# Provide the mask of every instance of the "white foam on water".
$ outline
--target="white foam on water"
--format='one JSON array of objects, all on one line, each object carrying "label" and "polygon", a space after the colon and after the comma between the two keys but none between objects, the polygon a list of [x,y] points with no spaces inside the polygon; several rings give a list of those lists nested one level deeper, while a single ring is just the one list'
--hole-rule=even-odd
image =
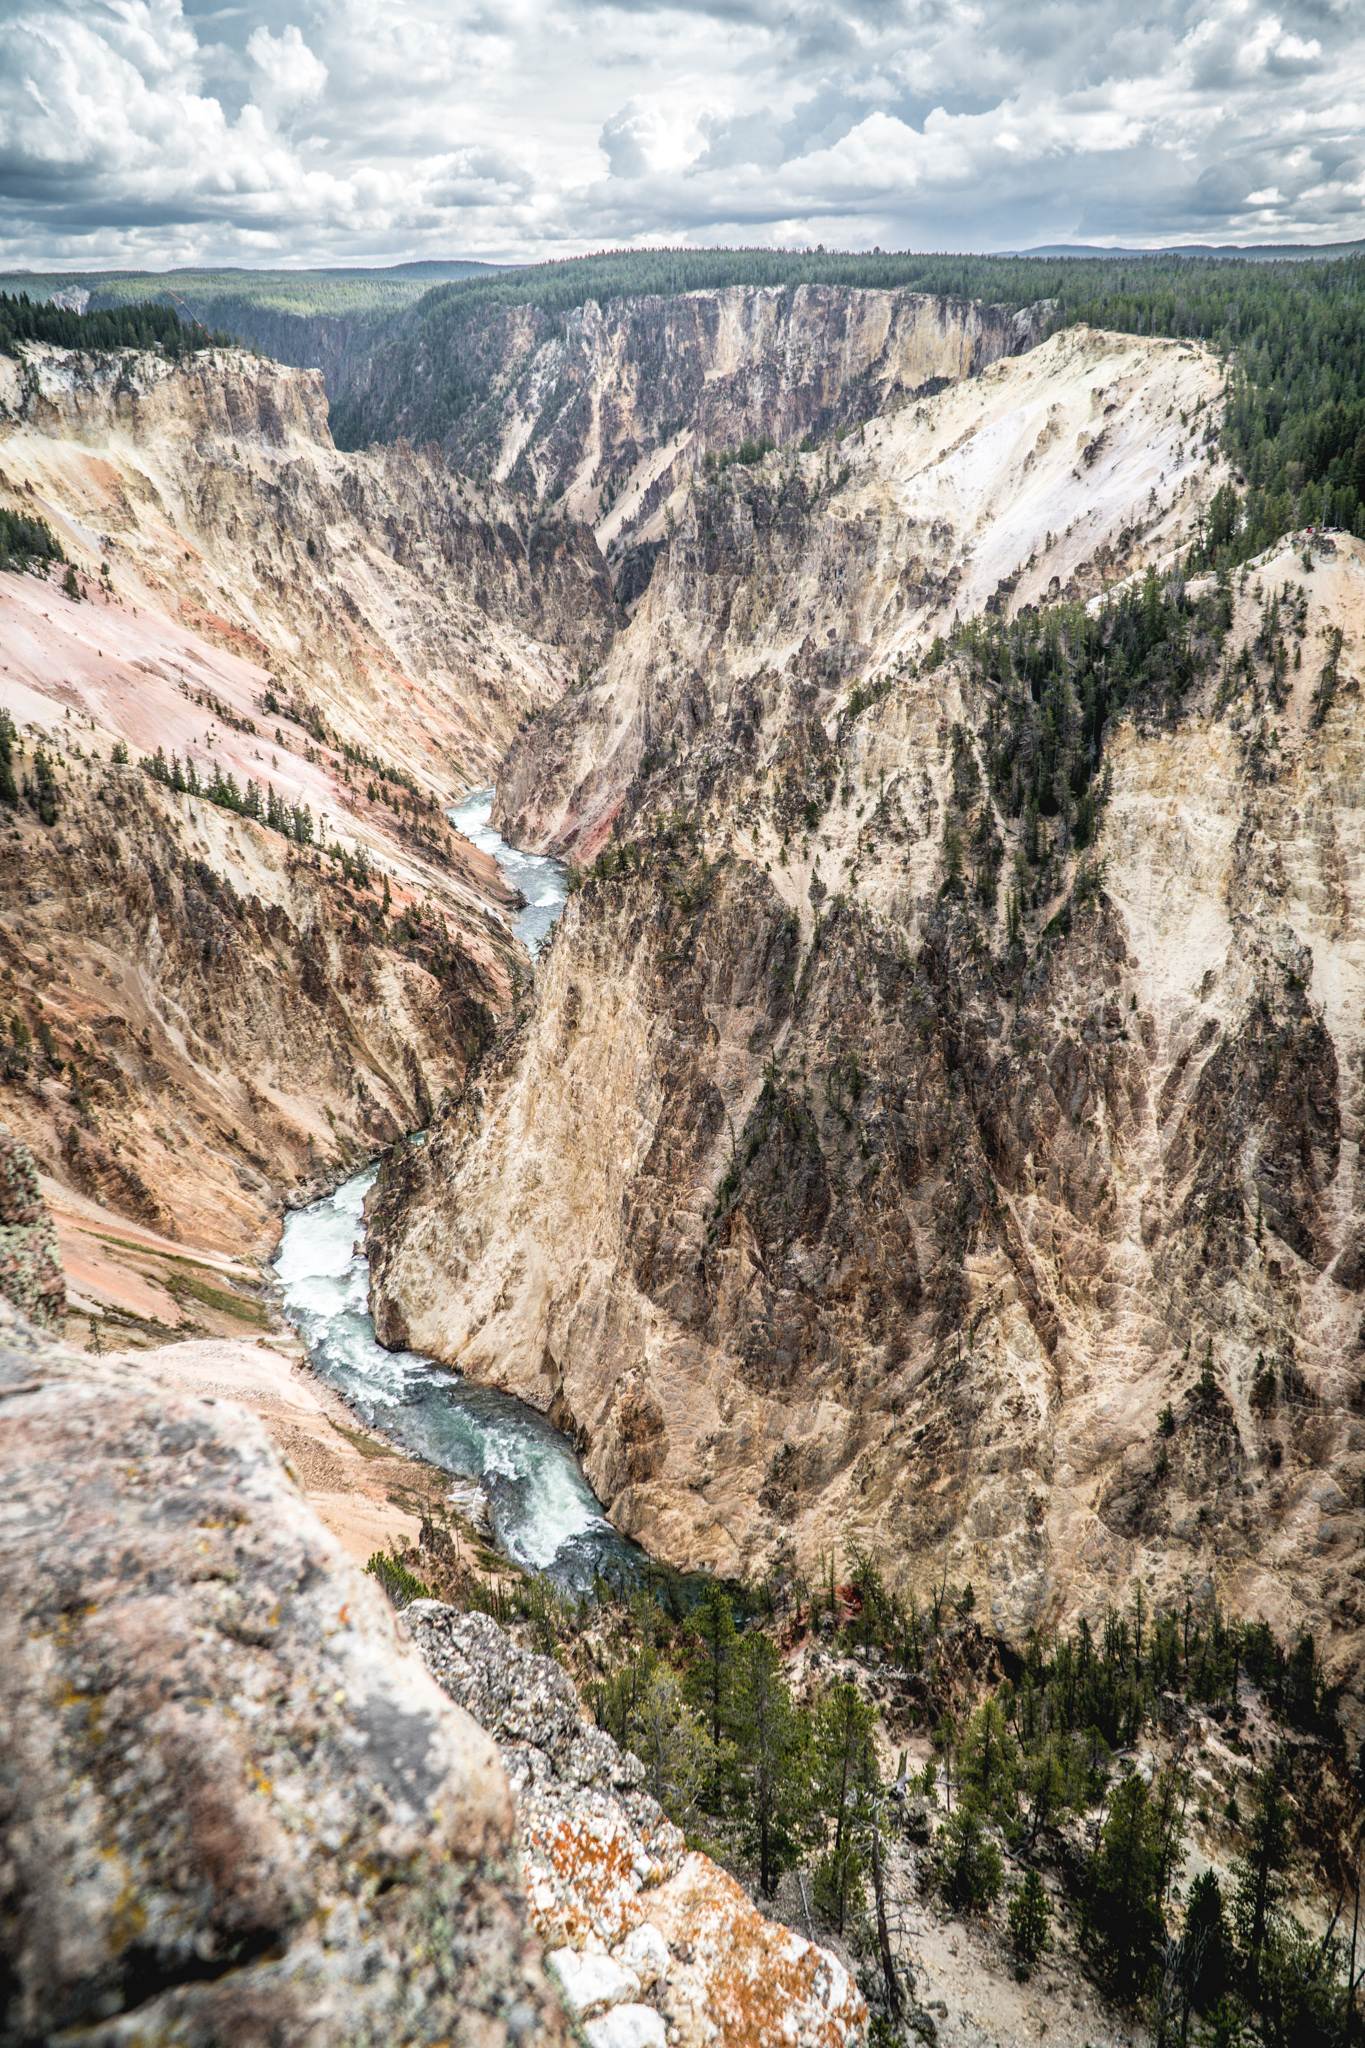
[{"label": "white foam on water", "polygon": [[526,906],[513,918],[514,928],[534,957],[559,915],[568,897],[561,864],[550,857],[524,853],[510,846],[490,824],[494,792],[491,788],[475,793],[446,812],[452,823],[480,850],[495,857],[507,880],[528,898]]},{"label": "white foam on water", "polygon": [[535,1411],[496,1390],[474,1387],[453,1371],[411,1352],[389,1352],[377,1342],[368,1308],[368,1264],[357,1244],[363,1233],[362,1203],[376,1176],[373,1168],[354,1177],[328,1197],[287,1217],[275,1267],[289,1314],[303,1336],[315,1369],[355,1407],[367,1422],[438,1468],[481,1484],[499,1543],[518,1562],[578,1586],[589,1585],[596,1571],[634,1576],[638,1554],[610,1526],[582,1474],[570,1444]]}]

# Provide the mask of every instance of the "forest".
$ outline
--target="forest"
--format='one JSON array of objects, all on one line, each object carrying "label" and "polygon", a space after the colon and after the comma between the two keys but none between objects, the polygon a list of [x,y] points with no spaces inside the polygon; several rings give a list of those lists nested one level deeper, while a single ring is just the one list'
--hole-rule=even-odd
[{"label": "forest", "polygon": [[81,313],[47,302],[32,300],[25,292],[12,296],[0,291],[0,353],[15,357],[21,343],[32,342],[91,353],[121,349],[156,350],[176,360],[204,349],[232,346],[232,335],[183,322],[174,306],[149,300],[118,307]]},{"label": "forest", "polygon": [[[1159,2043],[1234,2048],[1252,2021],[1265,2048],[1313,2048],[1362,2039],[1345,1991],[1360,1962],[1350,1938],[1351,1876],[1340,1864],[1338,1825],[1360,1819],[1365,1754],[1349,1757],[1310,1634],[1284,1647],[1263,1622],[1240,1624],[1211,1602],[1156,1612],[1138,1587],[1129,1606],[1063,1634],[1032,1634],[1020,1655],[992,1642],[978,1623],[972,1586],[937,1585],[926,1600],[889,1590],[876,1557],[852,1543],[840,1578],[831,1554],[812,1580],[753,1587],[706,1581],[688,1605],[675,1584],[608,1588],[575,1603],[545,1579],[519,1576],[510,1588],[476,1576],[477,1541],[462,1551],[435,1509],[424,1518],[419,1545],[369,1560],[395,1606],[433,1596],[487,1611],[570,1670],[595,1721],[642,1760],[649,1790],[690,1839],[772,1898],[786,1870],[805,1869],[823,1928],[848,1941],[864,1988],[892,2022],[903,2019],[909,1992],[886,1939],[889,1867],[911,1850],[918,1880],[953,1918],[996,1924],[1023,1979],[1061,1938],[1114,2000],[1147,2018]],[[1247,1770],[1219,1811],[1182,1757],[1194,1715],[1212,1719]],[[1325,1939],[1308,1934],[1292,1912],[1293,1869],[1307,1860],[1340,1906]],[[1209,1868],[1179,1886],[1193,1821],[1205,1843],[1217,1836],[1224,1878]],[[1269,1734],[1271,1761],[1254,1768],[1256,1727]],[[912,1771],[905,1746],[918,1733],[927,1759]],[[1159,1744],[1166,1760],[1139,1771],[1137,1757]]]}]

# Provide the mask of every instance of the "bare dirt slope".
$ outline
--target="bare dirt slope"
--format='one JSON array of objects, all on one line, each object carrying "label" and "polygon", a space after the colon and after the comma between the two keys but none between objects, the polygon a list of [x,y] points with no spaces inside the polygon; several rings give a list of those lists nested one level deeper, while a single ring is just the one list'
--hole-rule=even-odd
[{"label": "bare dirt slope", "polygon": [[[1358,1180],[1365,914],[1359,713],[1365,550],[1351,541],[1283,548],[1224,591],[1181,584],[1172,566],[1221,470],[1190,455],[1219,384],[1215,364],[1176,345],[1076,334],[868,429],[827,488],[785,460],[696,490],[633,623],[588,694],[517,750],[501,800],[536,842],[603,849],[569,908],[523,1022],[381,1191],[370,1228],[374,1304],[381,1328],[534,1400],[579,1434],[587,1470],[618,1524],[675,1562],[761,1573],[867,1540],[907,1585],[970,1581],[988,1624],[1008,1635],[1102,1610],[1139,1580],[1162,1607],[1219,1599],[1290,1637],[1306,1625],[1359,1715],[1365,1206]],[[1075,694],[1031,695],[1025,648],[1086,634],[1084,607],[1041,618],[1025,609],[1126,585],[1173,666],[1131,670],[1097,759]],[[984,630],[944,652],[931,643],[971,614],[1023,621],[1018,672]],[[1054,740],[1091,782],[1081,807],[1042,771]]]}]

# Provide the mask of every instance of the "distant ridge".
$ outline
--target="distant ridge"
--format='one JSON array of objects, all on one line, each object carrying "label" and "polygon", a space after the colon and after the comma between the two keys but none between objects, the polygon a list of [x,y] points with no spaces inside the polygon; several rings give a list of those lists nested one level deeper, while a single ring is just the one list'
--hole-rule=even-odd
[{"label": "distant ridge", "polygon": [[434,289],[493,284],[506,273],[504,266],[458,258],[418,260],[386,267],[344,266],[309,269],[185,268],[162,271],[11,272],[0,275],[0,293],[23,294],[82,313],[111,310],[149,302],[170,306],[199,328],[226,332],[283,362],[323,369],[329,395],[335,396],[352,365],[370,348],[379,332]]},{"label": "distant ridge", "polygon": [[1180,257],[1248,261],[1315,261],[1348,259],[1365,253],[1365,240],[1327,245],[1298,244],[1220,245],[1189,244],[1142,248],[1119,245],[1098,245],[1057,243],[998,253],[1003,256],[1046,258],[1149,259]]}]

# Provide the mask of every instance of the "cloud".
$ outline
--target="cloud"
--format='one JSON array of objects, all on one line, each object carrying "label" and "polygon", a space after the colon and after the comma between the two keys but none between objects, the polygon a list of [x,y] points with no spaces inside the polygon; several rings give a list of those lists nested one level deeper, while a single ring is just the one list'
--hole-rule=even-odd
[{"label": "cloud", "polygon": [[635,241],[1007,248],[1060,240],[1342,239],[1365,234],[1365,41],[1355,0],[1138,0],[1123,10],[1072,0],[622,0],[326,0],[248,0],[195,10],[196,0],[0,0],[0,263],[35,267],[240,262],[367,262],[461,253],[516,260]]},{"label": "cloud", "polygon": [[278,38],[264,25],[255,27],[247,41],[246,52],[258,75],[252,99],[263,110],[277,117],[315,104],[322,96],[327,80],[327,69],[306,44],[297,25],[289,24]]}]

